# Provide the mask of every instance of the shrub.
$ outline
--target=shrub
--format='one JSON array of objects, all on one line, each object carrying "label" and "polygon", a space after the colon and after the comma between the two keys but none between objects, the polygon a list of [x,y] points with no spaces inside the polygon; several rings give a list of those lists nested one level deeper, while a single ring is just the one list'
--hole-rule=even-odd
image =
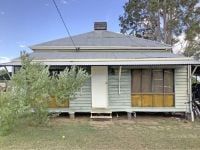
[{"label": "shrub", "polygon": [[9,92],[0,92],[0,135],[7,135],[13,128],[15,126],[18,119],[20,115],[22,115],[25,111],[26,108],[25,108],[23,104],[16,100],[15,97],[16,96]]},{"label": "shrub", "polygon": [[30,59],[27,57],[22,57],[22,66],[20,70],[15,74],[14,75],[11,81],[11,91],[14,92],[18,93],[18,95],[15,99],[18,101],[22,101],[23,102],[25,106],[29,108],[28,112],[32,111],[31,116],[34,124],[42,125],[47,123],[48,117],[47,104],[50,97],[49,95],[49,91],[51,79],[49,76],[49,68],[46,66],[39,63],[32,63]]},{"label": "shrub", "polygon": [[62,104],[64,101],[73,99],[75,96],[77,91],[89,77],[88,73],[82,68],[72,67],[71,69],[67,68],[62,72],[59,75],[50,77],[49,72],[49,67],[39,63],[34,63],[25,55],[21,58],[22,64],[21,69],[14,74],[10,82],[9,89],[8,87],[7,92],[0,93],[0,134],[4,135],[10,132],[15,125],[19,118],[23,116],[27,116],[30,118],[33,125],[46,125],[49,119],[48,114],[48,103],[52,97],[56,97],[57,102]]}]

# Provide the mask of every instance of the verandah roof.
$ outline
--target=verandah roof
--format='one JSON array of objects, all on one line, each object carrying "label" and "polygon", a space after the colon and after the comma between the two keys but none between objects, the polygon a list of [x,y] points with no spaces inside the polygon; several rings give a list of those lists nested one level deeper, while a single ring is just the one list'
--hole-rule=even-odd
[{"label": "verandah roof", "polygon": [[[58,51],[37,51],[39,52],[34,52],[29,54],[29,57],[34,60],[57,60],[55,59],[64,60],[69,59],[73,60],[84,59],[84,60],[91,59],[127,59],[125,60],[134,59],[139,59],[144,58],[142,59],[157,58],[187,58],[180,54],[174,54],[170,52],[165,51],[163,52],[154,52],[150,51],[138,52],[139,51],[131,52],[91,52],[76,52]],[[18,59],[20,58],[16,59],[14,60],[20,60]]]},{"label": "verandah roof", "polygon": [[[164,51],[166,52],[66,52],[60,51],[62,52],[56,51],[47,52],[41,51],[43,52],[34,52],[29,54],[30,59],[32,59],[34,63],[35,62],[41,62],[47,65],[138,65],[179,65],[196,64],[200,64],[200,62],[195,60],[191,58],[185,57],[182,55],[178,54],[174,54],[170,52]],[[8,63],[0,64],[2,66],[17,66],[21,65],[20,58],[17,58]]]}]

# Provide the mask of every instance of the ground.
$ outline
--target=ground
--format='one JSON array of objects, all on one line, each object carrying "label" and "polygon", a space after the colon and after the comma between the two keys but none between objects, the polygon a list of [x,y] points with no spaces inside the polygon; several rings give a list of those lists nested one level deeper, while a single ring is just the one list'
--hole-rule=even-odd
[{"label": "ground", "polygon": [[52,150],[59,149],[57,150],[84,149],[86,150],[105,149],[115,150],[152,149],[200,149],[200,120],[193,123],[176,117],[167,116],[138,116],[136,119],[128,120],[125,117],[115,118],[111,121],[92,121],[87,117],[79,117],[74,120],[65,117],[61,117],[55,118],[50,120],[50,125],[47,127],[34,127],[25,125],[17,128],[9,135],[4,137],[0,137],[0,149],[5,150],[16,150],[31,149]]}]

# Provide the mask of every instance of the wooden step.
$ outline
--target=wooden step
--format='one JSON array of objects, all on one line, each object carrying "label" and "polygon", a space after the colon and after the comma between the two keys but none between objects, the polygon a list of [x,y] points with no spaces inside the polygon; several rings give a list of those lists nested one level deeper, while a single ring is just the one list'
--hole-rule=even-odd
[{"label": "wooden step", "polygon": [[89,118],[94,119],[112,119],[112,116],[92,116]]},{"label": "wooden step", "polygon": [[91,117],[89,118],[94,119],[112,119],[112,111],[110,109],[106,108],[92,108],[91,113]]}]

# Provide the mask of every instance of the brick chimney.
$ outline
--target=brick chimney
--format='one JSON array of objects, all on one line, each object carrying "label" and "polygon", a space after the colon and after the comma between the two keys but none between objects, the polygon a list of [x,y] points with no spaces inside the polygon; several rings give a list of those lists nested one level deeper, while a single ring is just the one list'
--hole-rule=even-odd
[{"label": "brick chimney", "polygon": [[94,30],[107,30],[107,22],[94,22]]}]

